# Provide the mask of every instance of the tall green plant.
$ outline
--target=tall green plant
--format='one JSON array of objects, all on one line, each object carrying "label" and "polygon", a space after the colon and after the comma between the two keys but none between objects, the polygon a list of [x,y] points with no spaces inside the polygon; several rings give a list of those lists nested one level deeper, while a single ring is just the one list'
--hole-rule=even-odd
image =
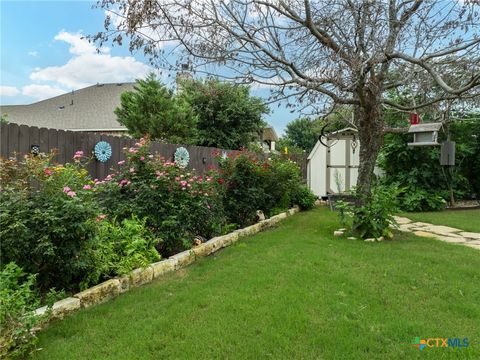
[{"label": "tall green plant", "polygon": [[158,81],[153,73],[150,73],[145,80],[138,80],[133,91],[127,91],[121,94],[121,106],[115,110],[119,123],[127,127],[131,135],[138,138],[147,135],[154,139],[176,143],[194,143],[196,136],[196,117],[188,103],[181,98],[174,95],[173,91],[168,89]]}]

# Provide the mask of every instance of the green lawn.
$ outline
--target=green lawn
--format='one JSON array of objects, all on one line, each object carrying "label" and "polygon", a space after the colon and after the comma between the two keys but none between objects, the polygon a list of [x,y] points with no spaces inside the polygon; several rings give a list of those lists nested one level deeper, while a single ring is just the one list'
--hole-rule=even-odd
[{"label": "green lawn", "polygon": [[[57,321],[40,334],[40,351],[35,358],[42,359],[300,359],[480,359],[480,252],[470,248],[399,233],[392,242],[368,243],[332,237],[332,231],[339,227],[335,217],[325,207],[293,216],[276,228],[241,241],[176,273],[125,294],[108,303],[76,313],[62,321]],[[442,348],[428,348],[421,351],[411,345],[413,337],[449,337],[468,338],[471,346],[462,349]]]},{"label": "green lawn", "polygon": [[447,210],[435,212],[406,213],[400,214],[402,215],[416,221],[426,222],[439,225],[445,225],[461,229],[467,231],[480,232],[480,209],[474,209],[470,210]]}]

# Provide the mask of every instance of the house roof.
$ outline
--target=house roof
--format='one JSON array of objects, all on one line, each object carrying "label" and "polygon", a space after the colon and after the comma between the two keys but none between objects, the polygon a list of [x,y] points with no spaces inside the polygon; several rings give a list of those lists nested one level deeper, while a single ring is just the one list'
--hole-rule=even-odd
[{"label": "house roof", "polygon": [[262,139],[264,141],[278,141],[278,137],[275,130],[272,126],[267,126],[263,128]]},{"label": "house roof", "polygon": [[6,105],[0,106],[0,114],[8,114],[7,118],[9,122],[31,126],[78,131],[126,131],[125,127],[118,123],[114,109],[120,105],[120,94],[125,91],[132,90],[135,83],[115,83],[113,84],[98,84],[41,101],[27,105]]}]

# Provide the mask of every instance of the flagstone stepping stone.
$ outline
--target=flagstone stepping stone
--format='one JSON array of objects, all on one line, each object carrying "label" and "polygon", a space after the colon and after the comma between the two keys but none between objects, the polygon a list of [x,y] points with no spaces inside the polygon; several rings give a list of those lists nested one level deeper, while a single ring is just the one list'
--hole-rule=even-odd
[{"label": "flagstone stepping stone", "polygon": [[424,231],[414,231],[414,233],[416,236],[432,238],[436,238],[438,236],[435,234]]},{"label": "flagstone stepping stone", "polygon": [[411,220],[405,217],[394,216],[394,218],[397,223],[397,224],[401,225],[408,224],[412,222]]},{"label": "flagstone stepping stone", "polygon": [[480,233],[468,232],[461,232],[460,235],[464,237],[473,239],[478,240],[480,240]]},{"label": "flagstone stepping stone", "polygon": [[437,233],[437,234],[450,236],[450,234],[455,233],[461,232],[462,230],[446,226],[438,225],[431,225],[425,227],[425,230],[430,232]]},{"label": "flagstone stepping stone", "polygon": [[411,224],[413,225],[411,226],[420,227],[428,227],[433,225],[429,223],[419,222],[415,222]]},{"label": "flagstone stepping stone", "polygon": [[462,243],[462,244],[466,243],[466,239],[461,237],[454,237],[439,235],[440,236],[436,236],[436,238],[442,241],[450,243]]},{"label": "flagstone stepping stone", "polygon": [[480,245],[474,244],[472,244],[468,242],[467,241],[464,245],[475,249],[480,250]]}]

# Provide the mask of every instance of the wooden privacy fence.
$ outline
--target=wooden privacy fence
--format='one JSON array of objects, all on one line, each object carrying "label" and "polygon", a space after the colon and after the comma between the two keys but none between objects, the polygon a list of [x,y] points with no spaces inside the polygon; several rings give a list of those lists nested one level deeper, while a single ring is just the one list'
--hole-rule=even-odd
[{"label": "wooden privacy fence", "polygon": [[[138,140],[124,137],[91,133],[70,131],[33,127],[11,123],[1,123],[0,128],[0,157],[7,158],[15,155],[19,157],[31,152],[33,146],[38,146],[41,153],[48,153],[53,150],[57,151],[54,161],[60,164],[71,162],[76,151],[83,151],[85,155],[93,155],[93,150],[98,141],[106,141],[111,145],[112,154],[109,160],[105,162],[101,162],[94,159],[88,164],[88,170],[92,178],[103,179],[110,173],[110,169],[118,167],[118,162],[125,159],[123,147],[132,147]],[[204,172],[211,167],[215,167],[218,165],[213,155],[214,151],[229,151],[221,149],[209,147],[186,145],[168,144],[156,142],[152,142],[151,151],[164,157],[168,160],[173,161],[174,153],[178,147],[183,146],[188,150],[190,158],[188,168]],[[302,158],[291,158],[300,166],[304,179],[306,179],[306,157]]]},{"label": "wooden privacy fence", "polygon": [[[55,149],[59,153],[55,156],[54,161],[61,164],[71,162],[76,151],[83,151],[85,155],[93,157],[93,150],[98,141],[106,141],[111,145],[112,155],[108,161],[102,162],[92,159],[88,166],[89,173],[93,178],[103,179],[110,173],[110,169],[118,167],[118,162],[125,159],[123,147],[132,147],[139,140],[123,137],[81,132],[68,131],[33,127],[11,123],[7,124],[0,124],[0,156],[4,158],[12,157],[16,153],[18,158],[31,152],[32,146],[39,146],[40,153],[48,153]],[[165,157],[165,159],[173,161],[174,153],[178,147],[183,146],[188,150],[190,158],[188,168],[195,169],[201,172],[206,171],[209,167],[218,165],[212,154],[216,150],[224,151],[225,150],[208,147],[168,144],[152,142],[151,151]]]}]

